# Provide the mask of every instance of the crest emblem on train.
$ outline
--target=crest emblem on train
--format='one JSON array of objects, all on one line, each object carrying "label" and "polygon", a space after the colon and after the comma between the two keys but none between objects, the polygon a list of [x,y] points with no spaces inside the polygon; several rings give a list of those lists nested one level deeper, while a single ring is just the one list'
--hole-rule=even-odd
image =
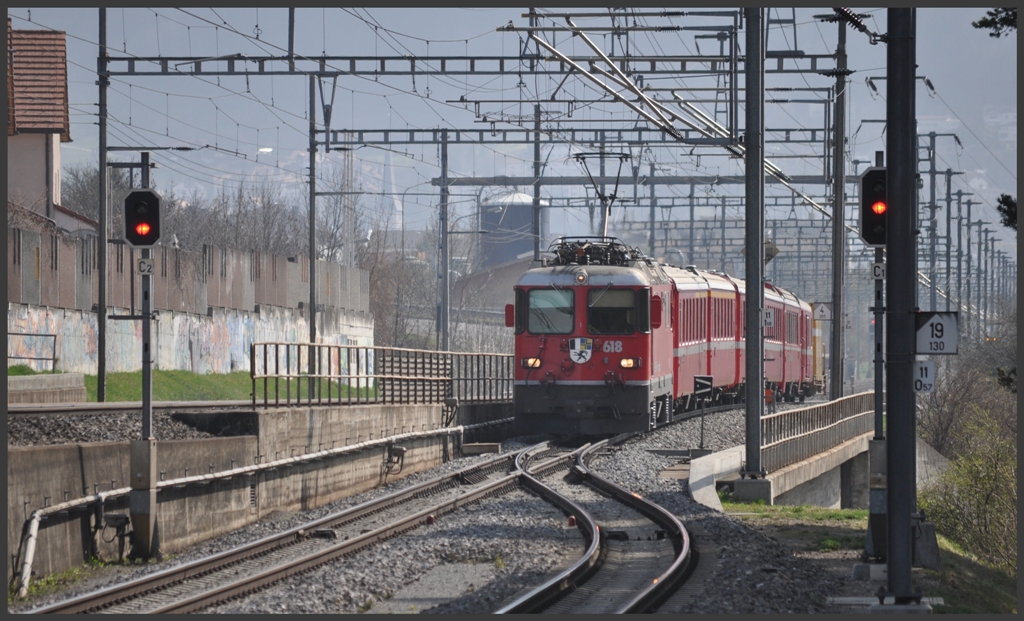
[{"label": "crest emblem on train", "polygon": [[576,363],[585,363],[590,359],[593,348],[593,339],[589,338],[575,338],[569,340],[569,345],[570,359]]}]

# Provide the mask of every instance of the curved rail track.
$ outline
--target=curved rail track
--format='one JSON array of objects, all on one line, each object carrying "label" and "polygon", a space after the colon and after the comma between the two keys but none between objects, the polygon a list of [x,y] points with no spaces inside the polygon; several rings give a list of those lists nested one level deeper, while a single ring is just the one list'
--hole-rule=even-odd
[{"label": "curved rail track", "polygon": [[[595,474],[586,466],[594,457],[638,434],[633,433],[576,448],[555,446],[547,442],[513,453],[509,453],[333,514],[297,528],[199,560],[32,611],[40,614],[101,612],[114,613],[189,613],[237,598],[419,526],[432,523],[435,517],[466,505],[520,487],[528,489],[574,518],[586,542],[586,551],[570,567],[496,612],[574,611],[627,613],[651,611],[683,583],[696,562],[687,532],[679,520],[663,508]],[[676,417],[680,420],[701,415],[699,411]]]},{"label": "curved rail track", "polygon": [[626,434],[569,452],[538,467],[524,464],[523,484],[556,504],[575,519],[587,542],[587,550],[572,566],[498,610],[497,613],[580,613],[638,613],[652,610],[680,586],[695,565],[688,534],[677,518],[658,505],[597,475],[586,464],[603,451],[637,434]]}]

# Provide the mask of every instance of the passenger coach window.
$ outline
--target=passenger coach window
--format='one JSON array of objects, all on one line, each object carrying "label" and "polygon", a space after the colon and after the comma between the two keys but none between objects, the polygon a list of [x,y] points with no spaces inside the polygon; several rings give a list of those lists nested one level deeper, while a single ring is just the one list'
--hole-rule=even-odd
[{"label": "passenger coach window", "polygon": [[592,334],[630,334],[636,331],[635,291],[627,289],[610,289],[596,288],[590,290],[588,294],[588,331]]},{"label": "passenger coach window", "polygon": [[535,334],[568,334],[573,332],[573,292],[568,290],[534,289],[529,292],[529,310],[528,331]]}]

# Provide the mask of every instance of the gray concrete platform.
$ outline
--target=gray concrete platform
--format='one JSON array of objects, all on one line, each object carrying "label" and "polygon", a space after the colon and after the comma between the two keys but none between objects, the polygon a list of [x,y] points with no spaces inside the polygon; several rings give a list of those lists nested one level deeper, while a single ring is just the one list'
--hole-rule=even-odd
[{"label": "gray concrete platform", "polygon": [[[495,571],[492,565],[480,563],[475,564],[465,563],[439,565],[425,573],[416,581],[401,588],[390,599],[376,603],[367,611],[373,614],[416,614],[470,593],[489,583],[493,579]],[[449,596],[439,596],[438,593],[449,593]]]}]

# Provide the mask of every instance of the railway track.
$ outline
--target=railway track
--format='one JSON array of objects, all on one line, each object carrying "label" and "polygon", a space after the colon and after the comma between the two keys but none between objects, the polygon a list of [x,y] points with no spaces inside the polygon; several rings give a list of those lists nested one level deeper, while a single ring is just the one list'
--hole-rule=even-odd
[{"label": "railway track", "polygon": [[[586,552],[567,569],[497,612],[561,611],[640,612],[652,610],[683,582],[694,562],[688,534],[672,514],[590,471],[586,463],[636,434],[629,434],[575,448],[542,443],[516,453],[509,453],[345,510],[279,534],[210,557],[32,611],[36,613],[192,613],[242,596],[430,522],[436,517],[470,503],[523,486],[574,518],[587,544]],[[700,415],[699,410],[676,417],[680,420]]]},{"label": "railway track", "polygon": [[576,521],[587,541],[586,553],[569,568],[499,609],[497,613],[637,613],[651,611],[683,583],[695,564],[686,530],[671,513],[591,471],[586,464],[602,451],[610,449],[636,434],[624,435],[551,457],[541,465],[524,464],[523,484],[558,505]]},{"label": "railway track", "polygon": [[459,471],[348,509],[294,529],[222,553],[76,598],[31,611],[38,614],[77,613],[179,613],[194,612],[251,592],[434,520],[439,515],[516,485],[516,473],[510,474],[517,454],[506,454]]}]

